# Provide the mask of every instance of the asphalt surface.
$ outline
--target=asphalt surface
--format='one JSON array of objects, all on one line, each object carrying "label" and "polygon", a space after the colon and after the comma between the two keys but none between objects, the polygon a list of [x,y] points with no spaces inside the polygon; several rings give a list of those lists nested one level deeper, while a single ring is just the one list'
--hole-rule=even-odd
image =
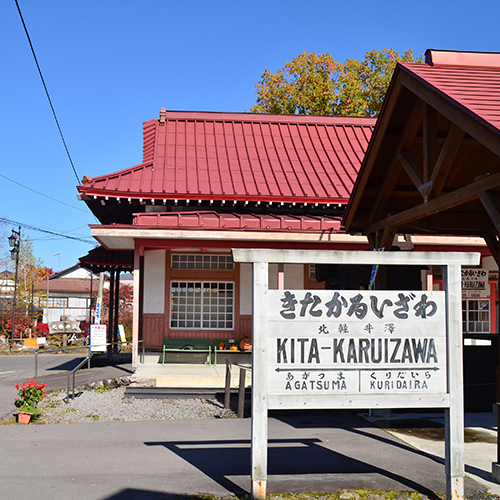
[{"label": "asphalt surface", "polygon": [[[0,426],[0,498],[10,499],[19,498],[20,487],[40,500],[53,500],[73,498],[98,499],[170,499],[182,494],[210,493],[216,495],[250,493],[250,419],[219,419],[215,420],[144,421],[132,422],[97,422],[81,424],[22,425]],[[433,493],[444,493],[446,489],[445,467],[430,454],[416,450],[353,413],[328,411],[316,412],[298,411],[294,412],[271,412],[269,422],[268,493],[319,492],[338,490],[342,488],[388,490],[415,490],[434,498]],[[4,389],[32,377],[34,367],[33,360],[1,356],[0,361],[0,412],[12,412],[14,393],[8,401],[4,396]],[[49,381],[49,388],[66,387],[68,369],[77,364],[82,357],[48,356],[39,365],[40,381]],[[129,364],[94,368],[82,371],[77,384],[129,374]],[[465,478],[466,497],[485,489],[478,482]]]},{"label": "asphalt surface", "polygon": [[[17,426],[0,426],[0,445],[2,488],[2,499],[18,498],[20,485],[23,491],[30,491],[40,500],[52,500],[73,498],[98,499],[161,499],[183,494],[208,493],[219,495],[248,493],[250,488],[250,419],[122,422]],[[415,490],[430,495],[445,492],[445,471],[443,466],[354,415],[314,415],[303,413],[284,416],[277,415],[269,420],[268,493],[330,491],[342,488],[370,488],[384,490]],[[471,495],[481,488],[476,482],[466,479],[466,495]]]}]

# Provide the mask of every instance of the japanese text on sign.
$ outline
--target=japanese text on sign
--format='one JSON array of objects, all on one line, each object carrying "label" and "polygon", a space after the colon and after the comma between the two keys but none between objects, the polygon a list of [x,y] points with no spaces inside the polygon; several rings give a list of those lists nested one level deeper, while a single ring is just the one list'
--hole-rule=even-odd
[{"label": "japanese text on sign", "polygon": [[487,269],[477,268],[462,268],[461,275],[462,297],[487,297],[489,294],[489,284],[488,282],[489,274]]},{"label": "japanese text on sign", "polygon": [[268,337],[270,371],[269,375],[270,387],[282,394],[335,392],[350,394],[406,392],[446,393],[446,357],[444,292],[375,291],[268,291],[270,298],[270,325]]}]

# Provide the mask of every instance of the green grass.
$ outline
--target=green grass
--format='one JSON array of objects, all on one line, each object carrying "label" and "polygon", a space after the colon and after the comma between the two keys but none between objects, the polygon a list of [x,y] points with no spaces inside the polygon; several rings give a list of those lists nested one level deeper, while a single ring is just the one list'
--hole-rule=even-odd
[{"label": "green grass", "polygon": [[101,393],[110,392],[115,389],[102,385],[98,385],[100,386],[96,386],[93,390],[96,392]]}]

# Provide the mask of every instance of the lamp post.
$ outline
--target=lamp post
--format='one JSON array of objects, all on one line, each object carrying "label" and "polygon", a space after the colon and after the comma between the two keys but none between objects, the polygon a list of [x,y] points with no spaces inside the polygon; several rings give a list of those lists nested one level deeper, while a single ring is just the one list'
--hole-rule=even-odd
[{"label": "lamp post", "polygon": [[12,230],[12,234],[8,237],[8,241],[11,248],[11,259],[15,261],[15,278],[14,287],[13,304],[12,319],[11,336],[11,340],[10,351],[12,351],[14,343],[15,319],[16,305],[17,287],[18,273],[19,255],[21,235],[21,228],[19,225],[18,231]]}]

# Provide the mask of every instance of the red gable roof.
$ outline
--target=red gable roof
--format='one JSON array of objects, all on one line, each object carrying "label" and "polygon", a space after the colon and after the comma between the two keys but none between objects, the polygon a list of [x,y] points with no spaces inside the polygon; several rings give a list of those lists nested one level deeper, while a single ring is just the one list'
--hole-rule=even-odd
[{"label": "red gable roof", "polygon": [[[427,50],[425,64],[406,63],[397,65],[358,178],[343,220],[346,230],[352,234],[382,235],[377,245],[386,246],[396,230],[403,233],[474,235],[488,236],[492,223],[486,203],[481,197],[482,189],[494,191],[499,189],[498,184],[493,184],[495,175],[499,170],[500,142],[500,54]],[[482,177],[484,183],[478,186],[475,182]],[[420,178],[424,171],[425,167],[427,177]],[[424,115],[424,110],[435,110]],[[431,152],[434,140],[435,152]]]},{"label": "red gable roof", "polygon": [[437,51],[428,50],[426,54],[426,64],[406,63],[401,65],[426,84],[432,86],[448,100],[462,106],[482,119],[495,129],[500,129],[500,54],[486,53],[469,53]]},{"label": "red gable roof", "polygon": [[115,173],[97,177],[77,189],[90,196],[106,196],[163,200],[242,200],[257,201],[347,203],[375,124],[375,119],[369,118],[250,114],[244,113],[167,112],[162,111],[161,118],[144,122],[143,163]]}]

